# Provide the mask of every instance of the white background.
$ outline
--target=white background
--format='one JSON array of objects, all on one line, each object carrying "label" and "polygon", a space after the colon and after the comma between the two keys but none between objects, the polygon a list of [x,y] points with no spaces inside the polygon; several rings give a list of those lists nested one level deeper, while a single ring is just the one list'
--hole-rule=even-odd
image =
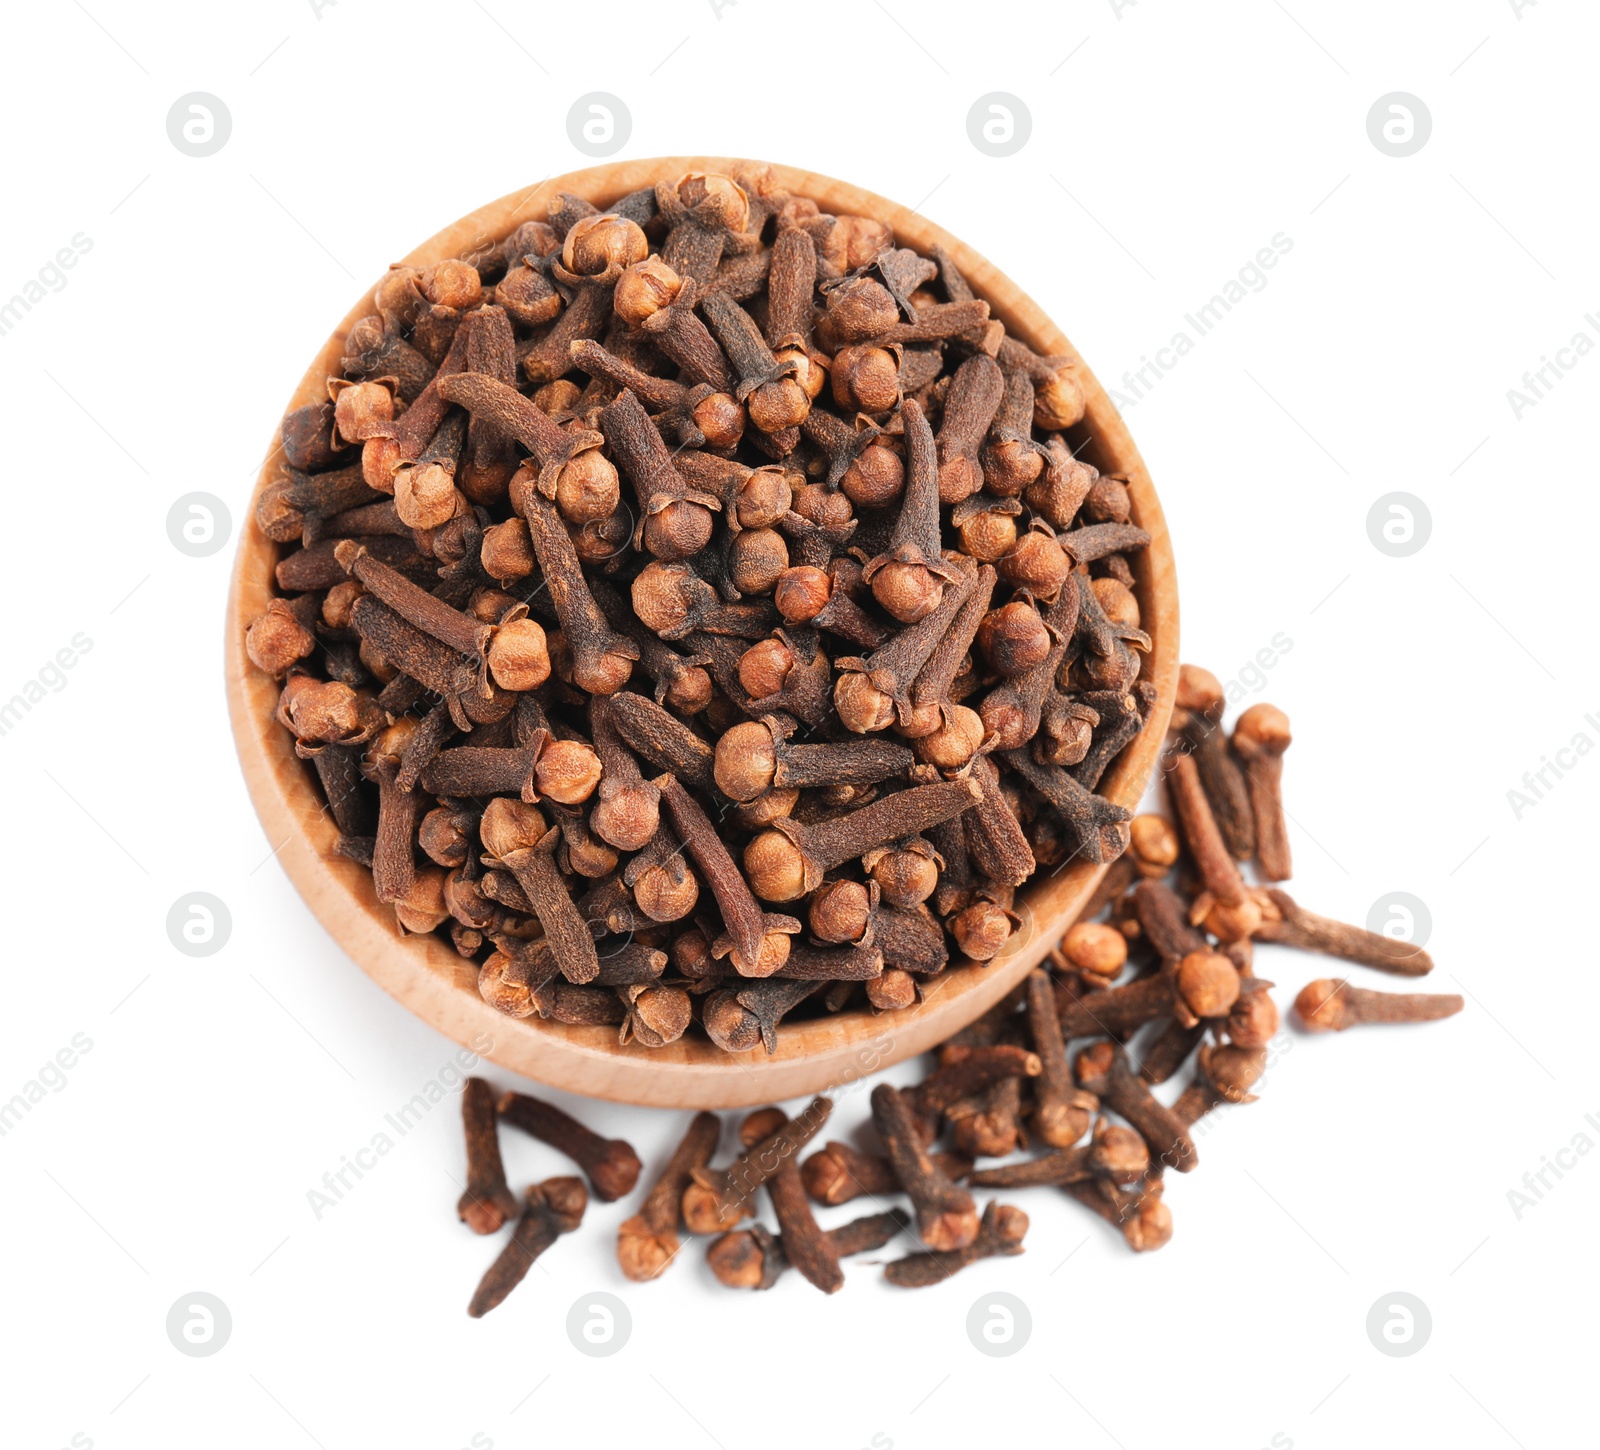
[{"label": "white background", "polygon": [[[0,343],[8,514],[0,699],[20,690],[80,630],[93,647],[0,743],[10,909],[0,1099],[83,1032],[94,1046],[0,1143],[5,1244],[3,1441],[7,1446],[458,1447],[600,1440],[704,1447],[1000,1444],[1028,1433],[1088,1446],[1570,1445],[1590,1383],[1600,1154],[1588,1153],[1518,1216],[1507,1194],[1580,1134],[1600,1144],[1591,915],[1597,761],[1586,755],[1518,819],[1506,793],[1579,734],[1600,741],[1600,687],[1591,651],[1594,355],[1517,418],[1506,392],[1581,329],[1598,341],[1593,79],[1600,15],[1573,2],[1348,0],[944,5],[674,1],[542,8],[505,1],[147,6],[88,0],[9,14],[0,117],[9,140],[0,297],[19,289],[80,231],[93,249]],[[452,1098],[318,1221],[306,1194],[450,1063],[455,1047],[393,1004],[327,940],[278,869],[240,783],[223,704],[220,639],[230,547],[194,560],[168,543],[167,510],[192,490],[224,498],[236,533],[285,396],[330,328],[391,259],[481,202],[581,164],[564,119],[579,94],[618,94],[634,118],[624,157],[721,150],[812,166],[918,207],[990,256],[1054,315],[1110,387],[1281,231],[1294,242],[1269,279],[1126,413],[1166,505],[1180,562],[1185,656],[1232,680],[1281,631],[1293,644],[1253,693],[1293,717],[1287,781],[1301,901],[1355,921],[1393,890],[1427,903],[1439,988],[1467,994],[1465,1014],[1431,1028],[1289,1041],[1255,1106],[1221,1114],[1201,1140],[1202,1168],[1169,1188],[1176,1238],[1143,1258],[1069,1201],[1035,1190],[1027,1253],[909,1295],[858,1263],[830,1300],[791,1276],[766,1296],[721,1291],[694,1246],[663,1282],[627,1285],[611,1257],[623,1205],[601,1205],[482,1323],[462,1311],[495,1247],[454,1222],[462,1150]],[[627,1302],[633,1336],[615,1358],[586,1359],[567,1340],[567,1308],[596,1289]],[[166,911],[191,890],[220,896],[233,916],[226,949],[197,961],[168,944]],[[196,1289],[222,1298],[234,1325],[221,1354],[187,1359],[166,1338],[168,1306]],[[968,142],[967,109],[991,90],[1023,98],[1034,130],[1017,156],[992,160]],[[1012,1358],[979,1355],[964,1328],[975,1299],[1003,1289],[1028,1305],[1032,1340]],[[234,131],[219,154],[194,160],[167,140],[168,107],[196,89],[226,101]],[[1408,1359],[1378,1354],[1364,1330],[1369,1306],[1396,1290],[1429,1306],[1432,1339]],[[1392,90],[1422,97],[1434,128],[1420,153],[1394,160],[1368,140],[1368,108]],[[1367,510],[1392,490],[1424,499],[1433,529],[1420,553],[1391,559],[1368,541]],[[654,1165],[681,1130],[682,1115],[579,1105]],[[555,1152],[507,1134],[514,1183],[567,1170]],[[1260,969],[1291,993],[1326,964],[1264,951]],[[861,1096],[838,1105],[839,1130],[865,1119]]]}]

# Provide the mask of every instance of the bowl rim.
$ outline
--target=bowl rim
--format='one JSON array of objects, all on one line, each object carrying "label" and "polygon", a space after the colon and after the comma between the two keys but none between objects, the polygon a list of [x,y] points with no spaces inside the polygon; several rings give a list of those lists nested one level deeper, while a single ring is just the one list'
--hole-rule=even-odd
[{"label": "bowl rim", "polygon": [[[1082,861],[1030,881],[1016,897],[1023,925],[988,965],[951,962],[919,1004],[890,1014],[855,1012],[783,1025],[776,1053],[729,1054],[695,1036],[656,1050],[617,1042],[616,1029],[509,1018],[487,1005],[477,990],[478,970],[435,935],[401,937],[364,867],[332,853],[337,832],[318,796],[309,766],[295,756],[289,735],[271,718],[279,685],[249,662],[244,631],[275,594],[273,571],[280,549],[255,526],[254,511],[261,489],[280,472],[277,435],[258,473],[235,555],[225,625],[225,676],[231,726],[251,800],[285,873],[335,942],[390,995],[449,1038],[499,1065],[542,1083],[593,1097],[646,1105],[696,1108],[749,1106],[837,1088],[935,1046],[997,1002],[1047,955],[1107,870]],[[408,253],[401,264],[424,266],[496,243],[524,221],[544,217],[544,204],[564,190],[602,207],[643,186],[693,170],[752,176],[764,170],[781,189],[814,199],[825,211],[873,216],[891,225],[898,242],[924,252],[941,244],[1012,335],[1042,354],[1073,357],[1085,390],[1087,440],[1074,443],[1076,453],[1128,482],[1134,521],[1151,535],[1136,592],[1153,647],[1140,674],[1158,688],[1150,718],[1101,782],[1100,794],[1136,810],[1158,758],[1173,706],[1178,664],[1178,601],[1172,544],[1152,480],[1127,427],[1089,366],[1040,306],[969,245],[909,208],[821,172],[728,156],[675,156],[607,163],[551,177],[490,202],[447,226]],[[284,412],[324,397],[351,326],[372,311],[369,286],[323,345],[297,386]]]}]

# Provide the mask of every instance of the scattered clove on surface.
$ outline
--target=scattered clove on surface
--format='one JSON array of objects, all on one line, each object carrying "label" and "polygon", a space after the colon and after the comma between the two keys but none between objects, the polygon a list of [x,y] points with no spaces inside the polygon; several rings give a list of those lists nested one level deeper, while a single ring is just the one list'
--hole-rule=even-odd
[{"label": "scattered clove on surface", "polygon": [[462,1108],[467,1154],[467,1184],[458,1204],[458,1216],[475,1233],[488,1235],[496,1232],[517,1213],[517,1199],[507,1186],[499,1148],[495,1100],[492,1088],[482,1078],[467,1078],[462,1095]]},{"label": "scattered clove on surface", "polygon": [[[1028,1215],[995,1202],[979,1214],[972,1189],[1052,1189],[1105,1220],[1134,1252],[1153,1252],[1170,1242],[1175,1228],[1165,1169],[1189,1174],[1199,1166],[1196,1139],[1229,1109],[1255,1103],[1281,1029],[1271,982],[1256,974],[1257,944],[1319,953],[1392,975],[1425,976],[1434,962],[1420,947],[1310,912],[1276,884],[1252,885],[1240,874],[1241,907],[1225,910],[1197,865],[1192,824],[1146,814],[1133,820],[1129,864],[1046,952],[1045,961],[989,1011],[945,1042],[919,1081],[901,1088],[880,1082],[869,1098],[876,1148],[832,1140],[801,1161],[800,1152],[828,1120],[831,1103],[819,1098],[793,1120],[777,1107],[750,1113],[740,1128],[745,1154],[724,1170],[710,1168],[720,1120],[699,1113],[639,1211],[622,1224],[616,1252],[629,1278],[655,1278],[679,1252],[679,1230],[717,1235],[706,1253],[714,1278],[729,1288],[771,1289],[791,1267],[827,1293],[843,1286],[842,1258],[883,1247],[913,1228],[922,1249],[886,1264],[885,1277],[897,1287],[934,1287],[979,1259],[1020,1254]],[[895,914],[910,916],[938,899],[943,876],[929,867],[956,817],[866,854],[862,882],[830,873],[812,897],[807,919],[818,944],[787,945],[798,920],[758,911],[763,931],[786,943],[777,975],[711,991],[707,1020],[745,1043],[775,1029],[779,1016],[854,960],[884,977]],[[1295,1021],[1308,1033],[1440,1020],[1464,1009],[1458,995],[1383,992],[1335,978],[1309,982],[1293,1001]],[[486,1086],[473,1080],[464,1099],[471,1187],[505,1209]],[[673,942],[672,960],[687,981],[725,982],[728,970],[699,925]],[[607,1139],[540,1119],[536,1130],[590,1168],[616,1152]],[[1185,670],[1196,705],[1172,729],[1181,745],[1202,707],[1219,734],[1222,720],[1201,671]],[[826,1209],[867,1197],[881,1211],[832,1229],[819,1224],[810,1204]],[[503,949],[559,979],[551,949],[537,941],[531,950],[502,937]],[[764,1186],[776,1212],[778,1233],[754,1220],[757,1193]],[[803,822],[790,836],[815,855],[828,835]],[[455,817],[447,815],[429,833],[451,855]],[[545,1217],[517,1231],[537,1247],[551,1232]],[[760,739],[777,747],[787,729],[760,722]],[[852,830],[849,808],[820,818]],[[1211,786],[1191,779],[1210,806]],[[558,982],[569,993],[599,990]]]},{"label": "scattered clove on surface", "polygon": [[581,1180],[574,1177],[555,1177],[529,1187],[525,1196],[525,1205],[510,1241],[485,1274],[469,1304],[467,1314],[477,1319],[498,1306],[525,1277],[535,1260],[554,1244],[559,1235],[573,1232],[580,1226],[587,1203],[587,1193]]},{"label": "scattered clove on surface", "polygon": [[559,1150],[580,1166],[598,1197],[607,1202],[623,1197],[634,1188],[641,1170],[640,1160],[631,1145],[622,1140],[603,1138],[554,1105],[517,1092],[507,1092],[498,1100],[498,1116],[519,1129]]},{"label": "scattered clove on surface", "polygon": [[695,1115],[681,1142],[646,1197],[638,1213],[625,1220],[618,1230],[617,1257],[625,1276],[638,1282],[653,1279],[663,1274],[678,1252],[681,1199],[694,1171],[705,1166],[715,1150],[720,1130],[720,1119],[713,1113],[703,1110]]}]

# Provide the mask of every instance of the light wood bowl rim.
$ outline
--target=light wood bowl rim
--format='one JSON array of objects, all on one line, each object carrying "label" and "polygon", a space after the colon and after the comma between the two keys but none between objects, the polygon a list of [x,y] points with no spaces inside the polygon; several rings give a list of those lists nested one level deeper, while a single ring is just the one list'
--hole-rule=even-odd
[{"label": "light wood bowl rim", "polygon": [[[248,790],[279,862],[315,915],[344,951],[387,992],[447,1037],[532,1080],[593,1097],[661,1107],[738,1107],[833,1090],[936,1045],[986,1010],[1038,964],[1077,914],[1105,870],[1083,862],[1029,885],[1017,898],[1024,926],[988,966],[953,966],[933,982],[929,998],[912,1009],[874,1016],[863,1011],[782,1026],[777,1053],[726,1054],[696,1035],[659,1050],[617,1044],[615,1028],[574,1028],[535,1019],[509,1019],[485,1004],[476,988],[477,970],[437,937],[400,937],[365,868],[331,853],[336,834],[306,765],[294,756],[289,735],[271,720],[278,686],[248,662],[244,632],[272,596],[277,548],[255,527],[253,499],[279,469],[275,445],[261,468],[236,555],[226,619],[225,668],[231,722]],[[1138,580],[1143,622],[1154,643],[1143,673],[1160,691],[1152,717],[1101,785],[1109,799],[1136,809],[1159,753],[1174,700],[1178,659],[1178,600],[1170,538],[1152,482],[1127,427],[1087,365],[1082,367],[1090,461],[1128,479],[1135,521],[1152,535]],[[1040,353],[1077,355],[1065,336],[1017,285],[957,238],[905,207],[835,178],[772,164],[776,183],[834,213],[868,214],[889,223],[900,242],[925,252],[943,244],[1009,331]],[[603,206],[642,186],[689,171],[749,172],[766,163],[720,157],[669,157],[616,162],[575,171],[504,196],[448,226],[402,259],[417,267],[464,254],[545,213],[545,203],[563,190]],[[322,397],[350,326],[371,311],[369,288],[323,346],[287,404],[290,409]]]}]

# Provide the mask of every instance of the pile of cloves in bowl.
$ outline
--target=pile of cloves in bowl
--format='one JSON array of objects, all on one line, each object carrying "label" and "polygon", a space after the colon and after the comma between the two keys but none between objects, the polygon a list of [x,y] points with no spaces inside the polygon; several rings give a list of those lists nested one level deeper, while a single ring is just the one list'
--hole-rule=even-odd
[{"label": "pile of cloves in bowl", "polygon": [[[937,1050],[932,1071],[908,1089],[880,1083],[870,1091],[871,1141],[862,1147],[839,1139],[814,1148],[834,1104],[820,1096],[792,1117],[776,1106],[749,1113],[737,1128],[742,1153],[723,1168],[711,1167],[723,1130],[718,1114],[700,1111],[616,1238],[621,1272],[635,1282],[659,1278],[681,1253],[684,1233],[709,1236],[709,1270],[728,1288],[770,1289],[789,1268],[826,1293],[843,1286],[842,1258],[882,1250],[909,1231],[910,1251],[886,1262],[885,1279],[900,1287],[934,1286],[978,1259],[1021,1253],[1030,1218],[1024,1210],[973,1191],[1055,1188],[1109,1223],[1135,1252],[1162,1248],[1174,1232],[1164,1176],[1196,1169],[1201,1120],[1218,1107],[1254,1102],[1280,1024],[1271,984],[1253,973],[1254,942],[1293,947],[1408,979],[1431,972],[1433,960],[1417,945],[1308,912],[1280,887],[1291,866],[1280,785],[1289,721],[1273,705],[1251,705],[1225,733],[1223,689],[1211,673],[1184,665],[1162,778],[1171,814],[1142,814],[1131,822],[1131,849],[1112,865],[1078,920],[1020,987]],[[549,1104],[509,1091],[498,1102],[499,1117],[559,1150],[582,1168],[597,1197],[616,1201],[635,1190],[642,1164],[626,1142],[601,1138]],[[1437,1020],[1462,1010],[1461,996],[1373,991],[1339,979],[1316,979],[1294,998],[1296,1021],[1307,1032]],[[531,1188],[517,1228],[474,1296],[471,1313],[485,1313],[516,1286],[538,1254],[583,1214],[584,1182],[562,1177]],[[518,1209],[501,1168],[493,1091],[475,1078],[465,1094],[469,1181],[457,1211],[478,1233],[495,1231]],[[825,1229],[815,1215],[849,1204],[874,1210]],[[775,1227],[757,1219],[763,1187]],[[1259,884],[1248,883],[1240,866],[1253,860]]]},{"label": "pile of cloves in bowl", "polygon": [[1038,870],[1122,855],[1131,813],[1095,792],[1153,709],[1135,577],[1149,536],[1133,522],[1128,485],[1075,457],[1067,436],[1085,410],[1074,360],[1040,356],[1009,335],[944,252],[922,257],[873,217],[828,214],[759,173],[689,174],[622,197],[606,213],[571,195],[475,256],[391,271],[350,333],[327,395],[283,419],[283,471],[259,496],[256,522],[280,547],[274,599],[246,634],[252,663],[282,681],[276,716],[317,775],[344,856],[364,864],[402,932],[437,933],[478,966],[481,995],[507,1015],[616,1028],[622,1040],[656,1048],[695,1030],[729,1053],[774,1048],[783,1018],[910,1007],[953,961],[988,962],[1016,930],[1015,893]]}]

